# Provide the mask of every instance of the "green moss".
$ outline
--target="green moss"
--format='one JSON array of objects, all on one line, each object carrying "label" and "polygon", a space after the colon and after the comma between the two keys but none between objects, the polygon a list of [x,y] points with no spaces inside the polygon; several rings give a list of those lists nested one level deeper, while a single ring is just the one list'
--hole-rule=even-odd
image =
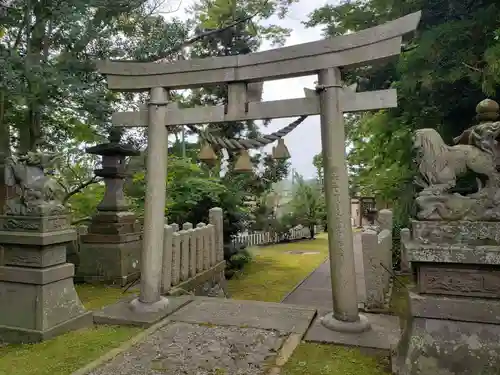
[{"label": "green moss", "polygon": [[133,328],[100,326],[93,328],[79,330],[68,333],[38,344],[10,345],[0,348],[0,375],[68,375],[103,355],[112,349],[117,347],[138,333],[141,329]]},{"label": "green moss", "polygon": [[388,362],[385,356],[381,355],[369,355],[363,354],[359,349],[310,343],[302,343],[297,347],[289,361],[282,368],[282,375],[386,375],[391,373],[387,371]]},{"label": "green moss", "polygon": [[74,285],[81,301],[87,310],[96,310],[108,305],[112,304],[129,295],[133,293],[129,291],[124,293],[122,289],[115,287],[111,287],[103,285],[95,284],[97,285],[85,284]]},{"label": "green moss", "polygon": [[[272,302],[279,302],[301,281],[306,277],[328,257],[328,240],[323,234],[316,239],[250,249],[254,259],[248,264],[228,282],[228,289],[232,299],[253,300]],[[298,251],[319,252],[316,254],[290,254],[289,251]]]},{"label": "green moss", "polygon": [[[68,375],[91,362],[131,338],[139,332],[139,328],[98,326],[91,328],[73,331],[44,342],[36,344],[8,345],[0,348],[0,375]],[[80,298],[87,309],[94,310],[113,303],[124,297],[121,289],[95,285],[82,284],[75,286]]]}]

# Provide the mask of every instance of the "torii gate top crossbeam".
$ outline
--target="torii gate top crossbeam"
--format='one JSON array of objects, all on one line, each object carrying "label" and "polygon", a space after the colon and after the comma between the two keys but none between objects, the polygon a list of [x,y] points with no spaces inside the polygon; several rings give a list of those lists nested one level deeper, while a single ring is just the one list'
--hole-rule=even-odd
[{"label": "torii gate top crossbeam", "polygon": [[355,33],[313,42],[244,55],[198,59],[163,64],[119,61],[97,61],[98,70],[107,76],[108,88],[112,90],[127,91],[144,91],[156,87],[165,87],[169,89],[178,89],[203,86],[209,84],[219,84],[242,81],[247,82],[287,78],[314,74],[323,69],[334,67],[352,68],[383,60],[400,54],[402,37],[416,29],[420,20],[421,12],[416,12],[387,23]]}]

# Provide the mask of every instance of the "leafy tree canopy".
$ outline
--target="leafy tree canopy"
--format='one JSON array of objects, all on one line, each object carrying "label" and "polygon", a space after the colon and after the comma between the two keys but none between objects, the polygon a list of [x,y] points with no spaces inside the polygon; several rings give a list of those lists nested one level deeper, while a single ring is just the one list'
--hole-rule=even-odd
[{"label": "leafy tree canopy", "polygon": [[398,61],[381,66],[367,67],[344,75],[348,83],[358,82],[361,91],[393,87],[398,89],[398,108],[355,116],[354,121],[350,122],[347,133],[353,148],[349,155],[350,166],[355,172],[355,184],[359,187],[361,195],[375,195],[382,200],[394,202],[396,210],[396,220],[405,221],[410,211],[413,194],[412,180],[414,175],[412,166],[411,135],[415,129],[426,127],[436,128],[447,142],[473,123],[476,104],[487,96],[498,99],[500,76],[500,48],[498,15],[500,11],[499,2],[492,0],[477,1],[467,0],[370,0],[366,1],[347,1],[338,6],[327,5],[313,11],[305,24],[310,27],[321,25],[325,36],[335,36],[377,25],[415,11],[422,10],[422,19],[417,33],[413,39],[405,42],[404,51]]}]

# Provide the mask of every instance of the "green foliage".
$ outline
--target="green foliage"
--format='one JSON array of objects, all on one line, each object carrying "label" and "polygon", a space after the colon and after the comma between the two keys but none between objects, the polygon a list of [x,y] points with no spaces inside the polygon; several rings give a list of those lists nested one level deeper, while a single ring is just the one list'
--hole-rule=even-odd
[{"label": "green foliage", "polygon": [[103,183],[90,186],[71,196],[68,202],[71,209],[72,217],[76,220],[85,218],[93,216],[95,214],[97,206],[103,198],[105,188]]},{"label": "green foliage", "polygon": [[447,142],[474,123],[475,107],[486,95],[498,98],[500,48],[498,34],[498,15],[500,10],[498,2],[493,0],[477,2],[470,0],[419,0],[413,1],[395,0],[347,1],[338,6],[328,5],[315,10],[305,24],[310,27],[322,25],[325,35],[334,36],[371,27],[421,9],[423,13],[418,33],[412,41],[405,41],[405,51],[398,61],[382,66],[373,66],[346,73],[345,78],[348,84],[357,82],[361,91],[386,88],[391,86],[398,89],[398,108],[374,113],[354,116],[347,122],[347,137],[353,148],[348,157],[354,185],[361,195],[373,195],[382,200],[393,203],[395,214],[395,228],[407,226],[409,216],[414,213],[413,203],[414,189],[412,182],[415,173],[411,148],[411,135],[415,129],[426,127],[436,128]]},{"label": "green foliage", "polygon": [[[201,222],[208,222],[209,208],[220,207],[224,210],[224,243],[230,242],[230,237],[242,229],[242,224],[247,214],[242,206],[243,194],[236,190],[232,190],[222,183],[220,179],[209,177],[208,172],[204,170],[198,165],[193,163],[189,160],[170,155],[167,173],[167,192],[166,215],[170,223],[179,223],[190,222],[194,224]],[[142,171],[135,174],[132,183],[127,186],[127,194],[133,199],[137,211],[141,212],[144,207],[145,189],[145,173]]]},{"label": "green foliage", "polygon": [[[290,203],[290,215],[293,217],[296,224],[301,224],[307,227],[312,228],[321,222],[325,214],[325,202],[321,187],[317,181],[305,181],[301,175],[297,174],[295,176],[296,182],[293,193],[293,197]],[[293,220],[290,217],[289,220]]]},{"label": "green foliage", "polygon": [[244,266],[245,264],[249,263],[252,259],[251,253],[249,251],[245,249],[236,254],[232,255],[229,261],[229,263],[231,267],[230,268],[241,270]]},{"label": "green foliage", "polygon": [[318,182],[321,183],[323,182],[324,171],[323,168],[323,156],[321,152],[313,156],[313,164],[316,170],[316,174]]},{"label": "green foliage", "polygon": [[4,29],[0,42],[0,133],[2,141],[10,140],[10,147],[24,151],[31,149],[44,137],[44,147],[54,149],[68,141],[97,142],[109,124],[111,105],[121,99],[120,95],[109,92],[102,77],[95,71],[93,61],[97,59],[139,58],[146,59],[162,54],[166,46],[182,41],[186,35],[185,25],[174,19],[167,24],[162,17],[150,17],[151,12],[157,4],[145,1],[117,2],[106,0],[51,2],[30,2],[18,0],[11,2],[12,6],[0,14],[0,23]]},{"label": "green foliage", "polygon": [[246,243],[233,243],[231,242],[224,245],[224,259],[226,262],[225,275],[227,279],[231,279],[236,272],[241,271],[246,264],[252,262],[252,254],[248,251]]}]

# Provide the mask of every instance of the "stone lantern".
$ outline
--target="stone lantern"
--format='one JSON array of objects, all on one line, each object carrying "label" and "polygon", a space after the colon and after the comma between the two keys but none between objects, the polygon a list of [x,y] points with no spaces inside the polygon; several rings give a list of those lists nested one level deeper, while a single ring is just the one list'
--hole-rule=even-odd
[{"label": "stone lantern", "polygon": [[121,131],[113,129],[110,134],[108,143],[100,144],[86,150],[89,153],[102,156],[102,168],[95,170],[95,174],[104,179],[105,187],[104,197],[97,207],[97,212],[93,217],[86,235],[81,236],[81,246],[77,276],[87,282],[98,281],[124,286],[131,278],[136,278],[139,272],[139,266],[141,246],[141,228],[134,213],[130,211],[124,193],[124,186],[125,180],[129,175],[126,170],[125,160],[127,156],[137,156],[141,153],[130,145],[120,144],[121,136]]},{"label": "stone lantern", "polygon": [[98,211],[115,212],[127,211],[129,207],[126,201],[123,189],[125,180],[130,175],[126,171],[125,158],[128,156],[137,156],[141,154],[131,145],[120,144],[121,134],[119,130],[112,129],[108,138],[109,142],[97,145],[87,149],[88,153],[102,156],[102,168],[94,171],[96,176],[104,178],[104,182],[106,187],[104,197],[97,207]]}]

